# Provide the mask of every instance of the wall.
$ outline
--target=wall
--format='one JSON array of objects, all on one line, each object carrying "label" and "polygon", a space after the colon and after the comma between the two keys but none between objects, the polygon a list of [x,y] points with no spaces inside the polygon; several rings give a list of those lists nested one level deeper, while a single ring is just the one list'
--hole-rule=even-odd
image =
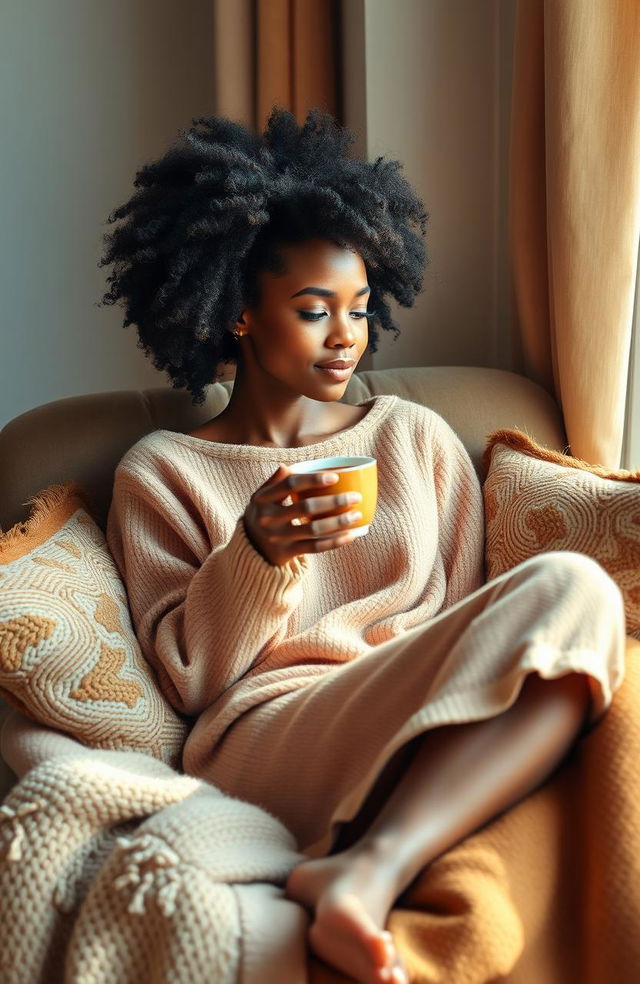
[{"label": "wall", "polygon": [[510,330],[511,316],[510,277],[507,254],[507,190],[512,48],[516,0],[397,0],[347,0],[343,10],[344,72],[346,81],[345,122],[360,135],[354,150],[371,158],[380,154],[403,161],[405,175],[424,201],[430,215],[427,244],[430,261],[426,271],[424,289],[411,309],[393,305],[395,319],[402,332],[397,342],[387,333],[370,363],[376,368],[405,365],[440,364],[484,365],[511,368]]},{"label": "wall", "polygon": [[[136,169],[163,152],[192,117],[215,110],[215,72],[212,68],[214,4],[209,0],[177,4],[167,0],[115,0],[102,4],[85,0],[4,0],[0,55],[0,114],[2,122],[0,257],[2,384],[0,391],[0,424],[29,408],[54,399],[89,392],[170,384],[136,346],[135,327],[122,328],[122,309],[95,307],[105,288],[106,270],[97,268],[108,213],[131,195]],[[505,239],[508,123],[514,0],[347,0],[342,4],[346,121],[358,134],[357,152],[399,158],[430,213],[428,247],[431,259],[423,290],[413,309],[394,308],[402,334],[397,343],[385,336],[372,365],[469,364],[509,367],[510,304]]]},{"label": "wall", "polygon": [[95,307],[105,289],[106,269],[97,269],[108,213],[132,194],[135,170],[164,151],[193,116],[211,112],[214,98],[211,59],[213,17],[211,0],[190,0],[182,5],[168,0],[109,0],[108,4],[81,0],[4,0],[0,50],[0,115],[4,148],[0,165],[0,260],[2,384],[0,391],[0,425],[24,410],[57,398],[89,392],[167,384],[166,376],[155,369],[136,345],[135,328],[122,328],[123,309]]}]

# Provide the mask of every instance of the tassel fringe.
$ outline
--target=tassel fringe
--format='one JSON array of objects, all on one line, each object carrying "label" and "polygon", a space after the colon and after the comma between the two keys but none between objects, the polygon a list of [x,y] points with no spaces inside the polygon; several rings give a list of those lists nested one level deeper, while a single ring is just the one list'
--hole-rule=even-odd
[{"label": "tassel fringe", "polygon": [[531,457],[559,465],[589,472],[605,479],[630,482],[640,482],[640,470],[633,472],[621,469],[613,472],[601,466],[589,463],[581,459],[546,448],[538,444],[528,435],[518,429],[501,429],[493,432],[487,436],[482,462],[485,473],[489,470],[493,448],[496,444],[500,443]]},{"label": "tassel fringe", "polygon": [[124,872],[114,879],[114,886],[117,891],[133,890],[126,910],[132,914],[141,915],[145,914],[147,902],[154,898],[164,917],[170,917],[175,913],[176,901],[182,882],[182,875],[179,856],[161,840],[151,835],[143,835],[136,838],[118,838],[117,842],[125,861]]},{"label": "tassel fringe", "polygon": [[53,484],[25,501],[23,505],[32,506],[27,520],[18,523],[5,532],[0,529],[0,561],[7,562],[12,559],[14,554],[31,541],[44,541],[51,534],[53,525],[62,523],[79,508],[84,508],[97,523],[97,515],[90,494],[86,488],[73,479],[65,483]]},{"label": "tassel fringe", "polygon": [[4,803],[0,808],[0,837],[7,834],[5,847],[0,849],[3,857],[10,863],[22,860],[23,854],[23,846],[27,840],[23,822],[23,818],[42,809],[42,804],[38,802],[26,802],[15,808]]}]

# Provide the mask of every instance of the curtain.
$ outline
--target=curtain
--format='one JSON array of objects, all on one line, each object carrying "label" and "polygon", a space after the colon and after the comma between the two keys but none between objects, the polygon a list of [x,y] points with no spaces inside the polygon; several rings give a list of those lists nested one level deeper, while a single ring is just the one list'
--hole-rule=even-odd
[{"label": "curtain", "polygon": [[521,359],[520,369],[554,395],[562,411],[571,455],[608,468],[619,468],[622,445],[640,226],[640,1],[631,0],[520,0],[517,13],[514,59],[510,174],[510,233],[518,336],[513,341]]},{"label": "curtain", "polygon": [[289,109],[300,123],[304,121],[309,108],[316,106],[327,110],[342,124],[341,38],[340,0],[214,0],[214,60],[216,112],[241,122],[260,133],[273,106]]}]

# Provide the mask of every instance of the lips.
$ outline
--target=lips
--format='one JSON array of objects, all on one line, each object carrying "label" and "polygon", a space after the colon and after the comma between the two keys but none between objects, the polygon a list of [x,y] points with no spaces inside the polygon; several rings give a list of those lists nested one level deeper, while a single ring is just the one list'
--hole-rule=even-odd
[{"label": "lips", "polygon": [[333,360],[333,361],[316,364],[318,368],[337,369],[339,370],[344,369],[349,369],[355,364],[354,360]]}]

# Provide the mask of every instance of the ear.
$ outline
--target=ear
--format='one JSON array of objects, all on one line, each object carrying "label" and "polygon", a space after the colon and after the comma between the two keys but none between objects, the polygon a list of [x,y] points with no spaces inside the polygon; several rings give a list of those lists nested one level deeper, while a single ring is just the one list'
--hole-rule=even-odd
[{"label": "ear", "polygon": [[235,323],[235,333],[242,335],[246,333],[247,325],[244,316],[245,312],[243,311]]}]

